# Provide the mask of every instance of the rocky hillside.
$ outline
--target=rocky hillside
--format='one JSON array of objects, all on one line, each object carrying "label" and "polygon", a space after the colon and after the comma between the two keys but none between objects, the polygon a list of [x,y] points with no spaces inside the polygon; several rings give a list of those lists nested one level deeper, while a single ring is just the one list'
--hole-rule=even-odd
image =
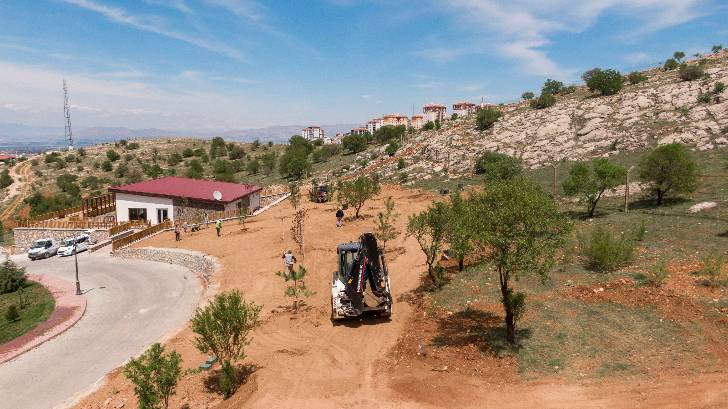
[{"label": "rocky hillside", "polygon": [[699,102],[700,94],[710,94],[718,81],[728,85],[728,53],[706,57],[704,61],[705,77],[688,82],[679,78],[677,70],[666,72],[658,68],[645,72],[649,80],[635,85],[626,84],[618,94],[610,96],[598,96],[581,86],[572,94],[558,98],[555,106],[539,110],[530,108],[525,102],[500,106],[503,115],[492,129],[482,132],[476,129],[474,115],[452,121],[447,119],[439,131],[420,132],[411,137],[394,157],[384,155],[381,148],[360,154],[357,163],[350,171],[378,171],[385,177],[396,180],[423,180],[434,176],[455,177],[472,174],[476,158],[485,151],[496,151],[521,158],[525,166],[535,168],[563,160],[581,160],[673,142],[685,143],[698,151],[728,145],[728,90],[710,97],[710,102]]}]

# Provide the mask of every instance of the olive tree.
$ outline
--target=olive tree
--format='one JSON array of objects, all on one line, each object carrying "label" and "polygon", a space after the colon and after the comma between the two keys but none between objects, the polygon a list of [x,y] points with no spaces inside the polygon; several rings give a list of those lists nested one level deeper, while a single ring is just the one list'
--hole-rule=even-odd
[{"label": "olive tree", "polygon": [[175,351],[165,355],[163,346],[157,342],[138,358],[130,360],[124,367],[124,374],[134,385],[134,392],[138,399],[138,409],[156,409],[169,407],[169,398],[176,393],[176,386],[182,375],[181,366],[182,359],[179,354]]},{"label": "olive tree", "polygon": [[588,88],[592,91],[598,91],[603,95],[611,95],[615,94],[623,88],[624,78],[620,72],[610,69],[603,70],[599,68],[595,68],[588,71],[582,75],[582,78],[585,82]]},{"label": "olive tree", "polygon": [[191,328],[197,335],[194,343],[199,352],[216,355],[222,362],[223,368],[223,378],[220,385],[226,385],[221,391],[226,398],[236,390],[238,384],[236,375],[234,370],[231,371],[233,361],[245,359],[244,350],[250,342],[249,333],[257,324],[261,307],[253,302],[246,302],[240,290],[233,290],[216,295],[212,301],[203,308],[198,308],[191,320]]},{"label": "olive tree", "polygon": [[359,218],[360,211],[366,201],[374,198],[382,191],[377,176],[368,176],[362,175],[353,180],[339,182],[336,189],[339,203],[349,205],[355,208],[356,212],[354,217]]},{"label": "olive tree", "polygon": [[472,232],[469,226],[471,214],[467,203],[458,192],[454,192],[451,196],[448,209],[449,213],[447,218],[446,237],[451,252],[458,263],[458,268],[461,272],[464,268],[464,259],[472,251]]},{"label": "olive tree", "polygon": [[658,147],[642,159],[639,165],[639,176],[642,181],[650,184],[650,190],[655,196],[657,206],[661,205],[666,195],[670,194],[689,193],[695,191],[698,185],[698,166],[691,154],[686,147],[678,143],[673,143]]},{"label": "olive tree", "polygon": [[511,285],[511,280],[527,274],[537,274],[542,280],[546,279],[553,265],[557,248],[562,245],[570,227],[569,221],[559,210],[557,203],[539,187],[521,178],[508,181],[501,181],[489,186],[483,192],[473,194],[468,201],[472,212],[477,215],[469,223],[475,244],[481,249],[480,253],[484,260],[492,263],[497,271],[505,314],[506,334],[507,341],[512,344],[516,344],[516,325],[525,310],[525,293],[515,292]]},{"label": "olive tree", "polygon": [[449,212],[447,204],[440,202],[435,202],[426,210],[417,214],[409,216],[407,228],[407,236],[411,236],[415,238],[426,257],[426,262],[428,270],[428,274],[436,288],[440,288],[444,283],[444,278],[438,262],[443,244],[446,239]]},{"label": "olive tree", "polygon": [[591,164],[580,162],[573,165],[569,173],[568,177],[563,183],[563,189],[567,196],[575,196],[586,203],[588,216],[593,217],[598,203],[605,192],[618,186],[624,181],[626,174],[626,169],[619,165],[613,163],[605,158],[598,158],[591,161]]},{"label": "olive tree", "polygon": [[385,208],[383,212],[379,212],[375,221],[375,227],[374,232],[377,238],[382,243],[382,247],[385,251],[387,242],[396,238],[400,234],[395,225],[394,225],[399,215],[395,210],[395,202],[390,196],[384,202]]}]

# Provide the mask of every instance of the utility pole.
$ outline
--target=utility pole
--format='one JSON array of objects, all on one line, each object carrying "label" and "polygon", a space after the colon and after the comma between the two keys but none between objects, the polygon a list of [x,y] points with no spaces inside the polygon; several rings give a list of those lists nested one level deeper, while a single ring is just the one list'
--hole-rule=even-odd
[{"label": "utility pole", "polygon": [[626,213],[628,212],[629,192],[630,177],[630,173],[634,168],[634,166],[630,166],[626,173],[625,185],[624,204],[624,212]]},{"label": "utility pole", "polygon": [[75,267],[76,289],[76,295],[82,295],[79,279],[78,261],[77,258],[77,245],[75,237],[74,240],[74,257]]}]

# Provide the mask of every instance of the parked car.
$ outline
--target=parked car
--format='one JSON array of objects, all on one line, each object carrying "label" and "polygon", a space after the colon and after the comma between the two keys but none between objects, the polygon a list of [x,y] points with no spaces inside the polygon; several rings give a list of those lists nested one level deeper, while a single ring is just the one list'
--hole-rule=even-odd
[{"label": "parked car", "polygon": [[59,247],[59,245],[53,241],[53,239],[48,238],[44,239],[37,240],[32,244],[27,256],[32,260],[51,257],[57,254]]},{"label": "parked car", "polygon": [[83,234],[73,238],[69,238],[64,240],[61,246],[58,250],[57,254],[60,256],[69,256],[74,255],[74,244],[76,253],[79,253],[87,250],[90,243],[90,236],[87,234]]}]

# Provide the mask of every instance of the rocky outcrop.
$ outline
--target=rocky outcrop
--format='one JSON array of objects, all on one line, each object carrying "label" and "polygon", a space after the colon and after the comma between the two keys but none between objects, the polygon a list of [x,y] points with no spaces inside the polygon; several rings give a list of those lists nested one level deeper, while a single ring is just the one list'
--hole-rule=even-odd
[{"label": "rocky outcrop", "polygon": [[[452,177],[472,174],[476,158],[485,151],[493,151],[519,157],[527,168],[537,168],[563,160],[582,160],[674,142],[684,143],[696,150],[706,150],[728,145],[728,90],[713,96],[710,102],[698,102],[700,94],[711,93],[717,81],[728,85],[728,52],[705,61],[705,78],[693,81],[682,81],[676,71],[667,72],[657,69],[646,72],[648,81],[635,85],[626,84],[620,93],[610,96],[595,96],[584,87],[578,87],[576,93],[558,98],[557,104],[552,107],[540,110],[533,109],[523,102],[499,106],[503,115],[490,131],[479,132],[475,125],[475,114],[452,121],[445,121],[441,130],[416,133],[392,159],[384,154],[381,147],[360,154],[349,168],[347,172],[375,171],[393,180],[405,175],[409,181],[448,175]],[[398,170],[398,158],[404,159],[406,166]]]}]

